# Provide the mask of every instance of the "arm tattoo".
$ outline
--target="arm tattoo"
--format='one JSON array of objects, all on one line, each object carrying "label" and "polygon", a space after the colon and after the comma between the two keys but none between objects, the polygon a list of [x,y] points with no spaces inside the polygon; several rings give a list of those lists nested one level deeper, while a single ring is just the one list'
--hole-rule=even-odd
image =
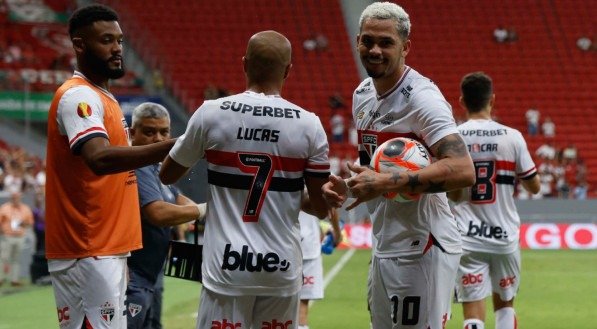
[{"label": "arm tattoo", "polygon": [[365,190],[369,193],[373,191],[373,186],[372,184],[374,180],[371,178],[372,177],[366,176],[363,183],[365,184]]},{"label": "arm tattoo", "polygon": [[439,159],[447,157],[447,156],[462,157],[466,156],[468,154],[466,145],[460,136],[456,134],[452,134],[447,136],[441,140],[437,147],[437,156]]},{"label": "arm tattoo", "polygon": [[[428,193],[433,193],[446,192],[446,189],[444,185],[445,183],[445,179],[444,181],[434,182],[430,180],[429,179],[428,185],[423,191],[423,192]],[[416,188],[419,186],[425,185],[424,183],[420,182],[418,173],[414,175],[407,175],[408,177],[408,182],[407,184],[410,188],[413,193],[414,193]]]},{"label": "arm tattoo", "polygon": [[396,184],[401,178],[400,174],[398,173],[392,173],[392,174],[391,178],[394,184]]},{"label": "arm tattoo", "polygon": [[417,174],[413,175],[408,175],[408,182],[407,184],[410,188],[412,192],[414,192],[416,187],[422,185],[423,185],[419,180],[419,175]]},{"label": "arm tattoo", "polygon": [[[468,156],[467,148],[462,138],[459,134],[453,134],[444,137],[437,143],[433,146],[432,150],[438,159],[448,158],[459,158]],[[421,181],[419,174],[410,174],[406,174],[407,181],[405,185],[409,187],[411,192],[414,193],[418,188],[421,193],[438,193],[447,191],[446,184],[448,179],[441,178],[437,181],[427,180]],[[398,174],[393,174],[392,178],[395,184],[402,177]],[[443,165],[447,167],[449,172],[454,172],[456,169],[452,167],[449,163]]]}]

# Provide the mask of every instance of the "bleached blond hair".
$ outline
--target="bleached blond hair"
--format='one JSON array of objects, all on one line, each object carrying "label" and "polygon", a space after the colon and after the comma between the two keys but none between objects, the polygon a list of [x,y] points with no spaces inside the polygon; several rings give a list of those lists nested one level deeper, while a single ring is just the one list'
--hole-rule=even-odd
[{"label": "bleached blond hair", "polygon": [[396,21],[396,27],[398,34],[403,40],[407,40],[410,34],[411,24],[408,13],[400,6],[394,3],[388,2],[375,2],[365,8],[362,13],[359,20],[359,30],[362,30],[363,24],[367,19],[391,19]]}]

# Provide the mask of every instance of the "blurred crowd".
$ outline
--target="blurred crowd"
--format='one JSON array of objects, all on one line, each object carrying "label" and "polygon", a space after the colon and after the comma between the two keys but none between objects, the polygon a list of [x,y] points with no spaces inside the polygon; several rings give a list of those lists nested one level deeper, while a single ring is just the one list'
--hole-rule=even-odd
[{"label": "blurred crowd", "polygon": [[[552,139],[547,139],[544,143],[535,150],[534,154],[536,158],[536,162],[541,179],[541,193],[532,196],[533,199],[544,198],[587,199],[591,187],[588,182],[588,172],[586,164],[579,155],[576,147],[572,142],[563,147],[557,147]],[[529,199],[530,197],[522,188],[518,188],[518,195],[519,199]]]},{"label": "blurred crowd", "polygon": [[11,146],[0,140],[0,191],[8,192],[17,191],[23,193],[27,192],[42,193],[45,185],[45,165],[44,160],[20,147],[16,146]]},{"label": "blurred crowd", "polygon": [[20,147],[11,146],[0,140],[0,200],[4,200],[0,204],[0,287],[5,284],[15,288],[23,287],[22,276],[31,277],[32,282],[42,284],[48,280],[39,273],[46,273],[47,269],[42,271],[36,270],[39,266],[29,267],[35,257],[44,258],[45,212],[44,188],[45,184],[45,164],[43,160]]},{"label": "blurred crowd", "polygon": [[[28,90],[34,92],[52,92],[70,76],[76,67],[75,59],[73,55],[71,42],[66,32],[65,26],[61,24],[42,22],[38,23],[13,21],[6,19],[6,7],[0,6],[0,90],[7,91],[15,91]],[[145,81],[132,70],[128,70],[124,78],[113,81],[113,87],[124,89],[129,93],[134,93],[141,90]]]}]

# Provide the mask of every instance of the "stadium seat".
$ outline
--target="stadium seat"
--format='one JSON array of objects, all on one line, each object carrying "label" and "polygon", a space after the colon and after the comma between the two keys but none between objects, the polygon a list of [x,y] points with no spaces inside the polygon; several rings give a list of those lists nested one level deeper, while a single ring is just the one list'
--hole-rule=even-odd
[{"label": "stadium seat", "polygon": [[[596,56],[578,51],[575,40],[582,34],[595,35],[594,13],[597,7],[594,1],[576,0],[537,1],[533,0],[506,0],[499,2],[456,0],[436,0],[431,7],[427,1],[408,1],[400,4],[411,14],[413,47],[406,62],[435,81],[451,104],[456,115],[463,117],[464,113],[458,104],[460,78],[470,71],[484,71],[493,77],[497,99],[495,113],[501,122],[526,132],[524,113],[530,107],[538,107],[543,117],[550,116],[557,126],[556,144],[562,145],[570,140],[579,142],[579,155],[591,154],[596,147],[583,141],[596,138],[597,118],[586,113],[594,113],[597,69]],[[319,113],[323,123],[327,127],[327,97],[338,90],[350,103],[352,93],[359,80],[350,45],[339,1],[304,0],[300,2],[261,0],[230,0],[223,2],[146,0],[142,1],[106,1],[128,19],[123,21],[132,43],[147,63],[162,65],[166,81],[171,81],[175,95],[183,100],[189,111],[194,111],[204,97],[197,81],[212,82],[235,92],[244,90],[244,77],[239,66],[248,37],[259,30],[274,29],[284,33],[294,45],[293,70],[284,91],[286,98]],[[493,39],[493,30],[501,24],[517,29],[519,39],[514,43],[498,44]],[[302,46],[303,41],[318,32],[324,34],[330,43],[328,49],[321,52],[308,52]],[[590,183],[597,187],[597,163],[590,162]],[[534,137],[529,143],[532,153],[537,145]]]}]

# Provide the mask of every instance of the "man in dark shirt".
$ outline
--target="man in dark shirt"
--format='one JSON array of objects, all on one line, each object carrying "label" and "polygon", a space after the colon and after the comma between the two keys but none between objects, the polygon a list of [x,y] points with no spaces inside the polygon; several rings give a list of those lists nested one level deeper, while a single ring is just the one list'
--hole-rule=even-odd
[{"label": "man in dark shirt", "polygon": [[[141,212],[143,245],[142,249],[134,251],[128,260],[129,274],[130,278],[127,289],[127,317],[128,329],[134,328],[138,329],[143,328],[156,329],[161,328],[161,293],[163,276],[162,271],[168,250],[168,244],[171,237],[171,226],[182,224],[204,217],[205,213],[205,204],[197,204],[180,193],[178,189],[171,185],[163,185],[160,181],[158,175],[161,164],[154,164],[136,170]],[[133,145],[146,145],[170,138],[170,120],[168,111],[161,105],[154,103],[143,103],[134,109],[132,119],[132,126],[131,133]]]}]

